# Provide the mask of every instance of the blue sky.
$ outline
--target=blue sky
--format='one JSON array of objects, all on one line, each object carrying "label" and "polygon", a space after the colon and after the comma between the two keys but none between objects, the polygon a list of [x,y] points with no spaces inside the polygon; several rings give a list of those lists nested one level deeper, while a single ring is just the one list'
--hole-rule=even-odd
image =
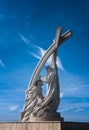
[{"label": "blue sky", "polygon": [[89,12],[89,0],[61,0],[18,0],[0,0],[0,121],[18,121],[24,102],[25,94],[25,90],[27,89],[29,81],[35,67],[43,53],[52,43],[55,36],[56,30],[58,26],[63,26],[63,33],[69,29],[73,32],[73,36],[62,45],[59,49],[58,55],[59,69],[59,77],[61,93],[61,102],[58,111],[62,113],[60,114],[64,117],[65,121],[78,121],[89,122]]}]

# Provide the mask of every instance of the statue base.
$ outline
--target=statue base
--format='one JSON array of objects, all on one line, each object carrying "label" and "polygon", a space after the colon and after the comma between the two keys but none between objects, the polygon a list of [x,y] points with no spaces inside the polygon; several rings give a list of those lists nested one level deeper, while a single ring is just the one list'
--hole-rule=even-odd
[{"label": "statue base", "polygon": [[46,121],[64,121],[64,118],[62,117],[60,117],[60,113],[47,113],[47,115],[46,116],[42,116],[38,117],[36,116],[30,117],[29,121],[32,122]]}]

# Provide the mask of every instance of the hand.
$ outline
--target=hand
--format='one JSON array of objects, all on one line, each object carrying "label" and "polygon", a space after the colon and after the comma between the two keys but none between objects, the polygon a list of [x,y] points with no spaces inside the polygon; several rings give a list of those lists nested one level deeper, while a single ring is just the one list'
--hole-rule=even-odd
[{"label": "hand", "polygon": [[37,80],[40,80],[41,78],[40,74],[39,76],[38,74]]}]

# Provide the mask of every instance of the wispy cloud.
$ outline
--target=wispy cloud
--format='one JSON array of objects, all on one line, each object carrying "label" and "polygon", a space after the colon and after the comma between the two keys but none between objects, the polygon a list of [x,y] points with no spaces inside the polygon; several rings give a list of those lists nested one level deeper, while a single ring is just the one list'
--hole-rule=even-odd
[{"label": "wispy cloud", "polygon": [[22,34],[23,33],[18,32],[19,35],[21,39],[25,44],[29,44],[29,39]]},{"label": "wispy cloud", "polygon": [[64,95],[64,93],[62,92],[60,92],[60,97],[61,99]]},{"label": "wispy cloud", "polygon": [[[80,110],[80,106],[79,108],[75,103],[75,107],[73,104],[70,104],[70,106],[67,106],[67,103],[66,106],[61,108],[60,111],[60,112],[64,112],[74,110],[76,112],[78,112]],[[81,109],[82,109],[82,108],[81,107]]]},{"label": "wispy cloud", "polygon": [[5,66],[5,65],[1,59],[0,60],[0,66],[4,68]]},{"label": "wispy cloud", "polygon": [[40,60],[41,58],[41,57],[31,52],[27,52],[29,53],[36,58]]},{"label": "wispy cloud", "polygon": [[[37,50],[37,53],[36,52],[34,53],[34,51],[32,52],[30,51],[27,52],[30,53],[31,55],[34,56],[35,58],[40,60],[44,55],[46,53],[46,50],[39,46],[34,45],[31,43],[32,48],[32,47]],[[25,37],[22,33],[19,32],[18,33],[20,37],[25,44],[29,44],[30,43],[30,40],[33,40],[35,38],[30,33],[27,38],[27,36]],[[59,57],[57,57],[57,61],[56,62],[59,69],[64,70],[64,68]],[[51,64],[51,61],[52,61],[52,56],[49,57],[49,59],[47,60],[46,65],[48,65]],[[29,38],[28,38],[29,37]],[[53,41],[54,42],[54,41]],[[37,54],[38,53],[38,54]]]},{"label": "wispy cloud", "polygon": [[61,109],[60,108],[60,112],[63,112],[68,111],[74,109],[73,107],[66,107]]},{"label": "wispy cloud", "polygon": [[20,107],[17,105],[12,105],[11,107],[10,105],[8,109],[11,111],[15,111]]},{"label": "wispy cloud", "polygon": [[[44,55],[46,53],[46,49],[45,51],[44,49],[40,47],[36,47],[39,54],[37,56],[36,52],[35,54],[31,52],[28,52],[36,58],[40,60]],[[57,57],[57,62],[56,62],[59,69],[64,70],[63,66],[59,57]],[[48,65],[51,64],[52,58],[52,56],[50,56],[51,57],[47,60],[46,64]]]},{"label": "wispy cloud", "polygon": [[71,111],[71,110],[75,112],[79,112],[84,110],[85,109],[89,110],[89,102],[87,101],[85,102],[81,100],[80,101],[70,102],[71,101],[66,102],[66,99],[63,104],[62,104],[60,109],[59,107],[60,111],[61,112]]},{"label": "wispy cloud", "polygon": [[81,82],[81,87],[89,87],[89,83],[82,84]]},{"label": "wispy cloud", "polygon": [[78,87],[74,87],[69,89],[71,90],[69,91],[74,91],[78,90]]},{"label": "wispy cloud", "polygon": [[76,109],[75,112],[79,112],[85,110],[82,108],[78,108],[80,109]]},{"label": "wispy cloud", "polygon": [[89,97],[88,94],[89,96],[88,92],[89,94],[89,78],[85,78],[81,76],[74,74],[71,73],[67,71],[63,71],[62,73],[60,70],[59,78],[60,76],[59,80],[60,82],[61,90],[64,94],[65,97]]},{"label": "wispy cloud", "polygon": [[1,13],[0,16],[0,21],[3,22],[7,21],[8,20],[14,20],[18,17],[15,15],[11,15],[7,16],[6,14]]}]

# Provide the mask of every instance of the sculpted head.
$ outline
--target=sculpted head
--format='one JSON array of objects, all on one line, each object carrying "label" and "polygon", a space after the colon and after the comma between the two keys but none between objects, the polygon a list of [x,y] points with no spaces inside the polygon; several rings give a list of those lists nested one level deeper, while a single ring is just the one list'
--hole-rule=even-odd
[{"label": "sculpted head", "polygon": [[43,84],[41,80],[37,80],[36,82],[36,86],[41,87]]},{"label": "sculpted head", "polygon": [[52,67],[48,66],[46,66],[46,69],[48,73],[52,71],[53,70]]}]

